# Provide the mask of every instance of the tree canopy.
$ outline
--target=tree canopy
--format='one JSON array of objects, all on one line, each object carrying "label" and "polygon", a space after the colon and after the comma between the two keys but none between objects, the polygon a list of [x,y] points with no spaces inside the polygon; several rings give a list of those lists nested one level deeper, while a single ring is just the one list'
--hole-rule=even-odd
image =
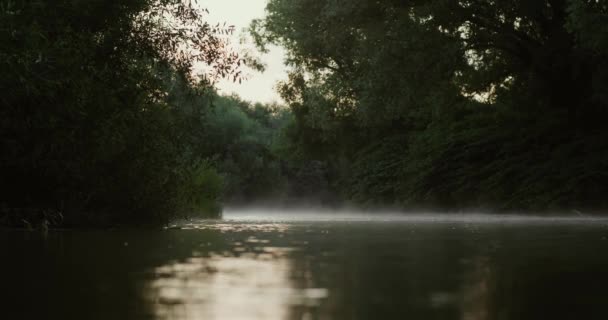
[{"label": "tree canopy", "polygon": [[395,203],[401,206],[494,207],[507,209],[597,207],[607,205],[597,190],[606,190],[605,131],[602,120],[606,115],[607,68],[608,50],[605,30],[608,26],[608,4],[604,1],[571,0],[499,1],[367,1],[271,0],[267,7],[267,17],[252,24],[251,31],[261,49],[270,43],[283,45],[288,51],[288,62],[293,68],[290,78],[281,86],[281,93],[293,110],[299,127],[293,144],[309,156],[325,161],[334,167],[337,188],[348,198],[366,202]]},{"label": "tree canopy", "polygon": [[[0,178],[3,192],[0,201],[2,218],[12,224],[30,220],[43,221],[64,220],[68,223],[115,223],[163,221],[176,213],[190,211],[217,201],[220,187],[209,159],[212,155],[204,146],[200,132],[205,130],[200,124],[203,112],[211,107],[204,95],[211,93],[211,83],[219,77],[239,77],[240,56],[231,50],[224,34],[232,32],[232,27],[212,26],[203,21],[206,13],[188,1],[175,0],[53,1],[22,1],[2,0],[0,4],[0,67],[4,72],[0,80],[2,95],[0,99]],[[201,64],[205,73],[196,74]]]}]

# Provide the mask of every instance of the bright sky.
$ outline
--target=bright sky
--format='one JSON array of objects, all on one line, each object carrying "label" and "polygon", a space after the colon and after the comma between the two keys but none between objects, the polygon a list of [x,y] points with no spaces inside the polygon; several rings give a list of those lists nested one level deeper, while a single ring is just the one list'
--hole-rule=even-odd
[{"label": "bright sky", "polygon": [[[240,84],[227,80],[222,80],[217,86],[221,94],[227,94],[236,93],[244,99],[253,102],[282,102],[275,89],[277,81],[286,79],[287,75],[287,70],[283,62],[285,54],[284,50],[279,47],[271,47],[269,53],[261,56],[261,60],[266,64],[266,69],[264,73],[246,70],[244,72],[248,79]],[[239,45],[239,38],[247,32],[242,29],[247,28],[253,19],[264,17],[267,0],[198,0],[198,5],[209,10],[208,22],[212,24],[225,22],[229,25],[234,25],[236,31],[233,37],[233,45],[245,49],[249,46],[245,45]]]}]

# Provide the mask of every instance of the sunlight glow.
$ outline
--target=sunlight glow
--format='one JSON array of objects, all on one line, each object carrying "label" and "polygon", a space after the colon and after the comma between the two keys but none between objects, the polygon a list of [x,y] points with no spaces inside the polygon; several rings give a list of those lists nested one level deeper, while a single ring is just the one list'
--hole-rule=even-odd
[{"label": "sunlight glow", "polygon": [[[253,102],[269,103],[282,101],[275,89],[276,82],[287,78],[287,68],[284,64],[285,50],[276,46],[269,46],[269,53],[261,55],[261,59],[266,65],[266,70],[262,73],[248,69],[243,70],[246,78],[241,84],[230,79],[221,80],[217,85],[219,92],[226,95],[237,94],[244,99]],[[225,22],[229,25],[234,25],[236,31],[232,38],[232,43],[239,49],[245,51],[254,51],[254,47],[248,39],[248,35],[246,30],[253,19],[264,17],[267,0],[199,0],[198,5],[209,10],[209,22],[213,24]]]}]

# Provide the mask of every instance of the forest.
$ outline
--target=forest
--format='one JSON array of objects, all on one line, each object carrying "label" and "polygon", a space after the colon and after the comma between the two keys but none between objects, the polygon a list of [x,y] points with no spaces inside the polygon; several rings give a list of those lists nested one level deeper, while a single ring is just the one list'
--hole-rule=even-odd
[{"label": "forest", "polygon": [[495,212],[600,212],[608,207],[608,128],[604,122],[608,115],[608,2],[601,0],[471,0],[465,1],[269,0],[265,18],[254,21],[248,30],[261,53],[274,44],[287,49],[288,79],[277,86],[285,104],[261,104],[219,94],[213,85],[220,79],[243,80],[242,66],[256,64],[229,45],[232,26],[206,23],[207,11],[195,2],[182,0],[84,0],[26,1],[0,0],[0,219],[0,225],[31,228],[162,224],[181,217],[220,217],[223,205],[284,205],[353,206],[363,208],[428,209],[448,211],[479,209]]}]

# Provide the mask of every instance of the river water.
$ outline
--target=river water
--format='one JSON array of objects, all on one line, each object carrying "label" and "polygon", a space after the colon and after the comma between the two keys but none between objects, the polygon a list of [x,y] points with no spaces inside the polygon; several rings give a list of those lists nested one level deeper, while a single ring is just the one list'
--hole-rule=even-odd
[{"label": "river water", "polygon": [[229,211],[223,220],[182,222],[163,230],[87,230],[53,231],[47,233],[7,230],[0,231],[2,310],[5,319],[346,319],[608,319],[608,220],[584,218],[528,218],[511,216],[457,215],[363,215],[297,211],[284,212],[257,210]]}]

